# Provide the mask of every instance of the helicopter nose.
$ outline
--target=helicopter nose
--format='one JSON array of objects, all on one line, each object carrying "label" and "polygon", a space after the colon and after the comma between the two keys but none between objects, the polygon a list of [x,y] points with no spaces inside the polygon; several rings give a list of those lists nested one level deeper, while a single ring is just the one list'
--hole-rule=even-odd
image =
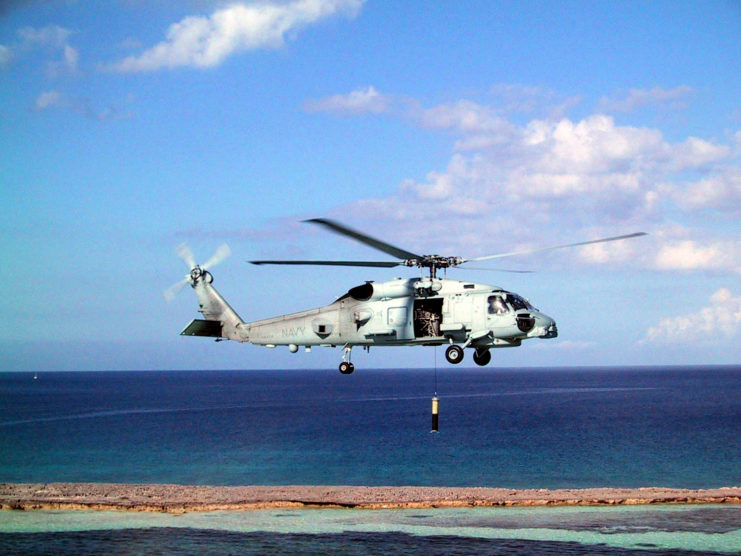
[{"label": "helicopter nose", "polygon": [[554,319],[542,313],[538,313],[535,318],[536,323],[535,330],[540,338],[554,338],[558,336],[557,326]]}]

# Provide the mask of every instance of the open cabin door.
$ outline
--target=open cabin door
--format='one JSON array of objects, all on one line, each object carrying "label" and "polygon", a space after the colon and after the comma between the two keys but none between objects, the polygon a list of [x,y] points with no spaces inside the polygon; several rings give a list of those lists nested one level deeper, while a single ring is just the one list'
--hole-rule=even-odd
[{"label": "open cabin door", "polygon": [[438,298],[414,299],[414,332],[415,338],[430,337],[440,337],[440,327],[442,320],[443,297]]}]

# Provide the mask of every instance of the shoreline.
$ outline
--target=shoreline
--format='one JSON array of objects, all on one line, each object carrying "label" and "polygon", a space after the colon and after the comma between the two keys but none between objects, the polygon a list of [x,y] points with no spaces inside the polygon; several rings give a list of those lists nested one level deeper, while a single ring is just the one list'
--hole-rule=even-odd
[{"label": "shoreline", "polygon": [[293,508],[399,509],[412,508],[576,506],[595,506],[673,504],[741,504],[741,487],[725,487],[713,489],[681,489],[654,487],[626,488],[544,489],[516,489],[477,487],[420,487],[408,486],[394,487],[290,485],[284,486],[217,486],[153,484],[89,483],[2,483],[0,487],[0,510],[110,510],[144,512],[175,513]]}]

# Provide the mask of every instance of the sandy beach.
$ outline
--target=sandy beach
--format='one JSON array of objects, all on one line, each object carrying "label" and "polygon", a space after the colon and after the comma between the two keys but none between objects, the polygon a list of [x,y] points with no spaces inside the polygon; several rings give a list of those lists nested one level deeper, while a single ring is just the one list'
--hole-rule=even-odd
[{"label": "sandy beach", "polygon": [[0,508],[6,510],[71,509],[142,511],[177,513],[197,511],[242,510],[294,507],[299,508],[324,507],[374,509],[492,506],[556,506],[601,505],[741,503],[741,487],[692,490],[650,487],[646,488],[599,488],[547,490],[519,490],[498,488],[442,487],[411,487],[311,486],[199,486],[159,484],[70,483],[0,484]]}]

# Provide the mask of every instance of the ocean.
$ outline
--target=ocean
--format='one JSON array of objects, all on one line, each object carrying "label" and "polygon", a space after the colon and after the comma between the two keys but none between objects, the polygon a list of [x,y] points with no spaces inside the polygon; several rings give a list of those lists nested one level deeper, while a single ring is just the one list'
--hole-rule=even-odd
[{"label": "ocean", "polygon": [[[378,370],[360,369],[348,377],[333,370],[70,372],[0,373],[0,482],[103,482],[232,485],[265,484],[476,486],[531,488],[639,487],[709,488],[741,485],[741,366],[530,369],[459,368]],[[31,517],[7,517],[15,512],[0,512],[0,548],[43,553],[43,547],[74,546],[76,552],[99,552],[101,538],[139,553],[138,541],[168,552],[174,537],[183,539],[182,552],[208,538],[216,552],[233,553],[235,546],[286,546],[286,552],[388,553],[410,543],[426,553],[449,553],[457,545],[461,553],[482,552],[514,554],[540,552],[595,553],[593,549],[650,551],[685,547],[655,543],[656,534],[643,544],[586,543],[569,538],[502,537],[502,531],[526,531],[533,527],[469,526],[465,520],[504,520],[506,509],[490,514],[463,513],[451,526],[442,509],[393,525],[404,512],[390,513],[391,529],[301,527],[278,529],[246,527],[237,517],[221,516],[223,523],[238,521],[243,525],[225,528],[184,519],[174,524],[164,515],[160,526],[102,527],[95,525],[106,512],[81,512],[80,523],[68,530],[58,524],[76,512],[40,512],[47,527],[28,527]],[[694,508],[670,511],[651,508],[641,521],[665,536],[684,534],[720,535],[741,552],[739,508]],[[357,521],[362,514],[304,510],[287,514],[298,522],[338,515]],[[440,402],[440,433],[431,434],[431,398],[436,391]],[[584,531],[584,514],[572,509],[575,517],[562,520],[568,531]],[[609,529],[610,514],[624,524],[625,509],[599,514]],[[730,530],[715,531],[720,516],[736,523]],[[551,508],[513,514],[531,520]],[[266,522],[287,520],[255,511]],[[114,512],[120,526],[133,518]],[[714,544],[690,549],[709,551]],[[666,534],[666,522],[675,523]]]}]

